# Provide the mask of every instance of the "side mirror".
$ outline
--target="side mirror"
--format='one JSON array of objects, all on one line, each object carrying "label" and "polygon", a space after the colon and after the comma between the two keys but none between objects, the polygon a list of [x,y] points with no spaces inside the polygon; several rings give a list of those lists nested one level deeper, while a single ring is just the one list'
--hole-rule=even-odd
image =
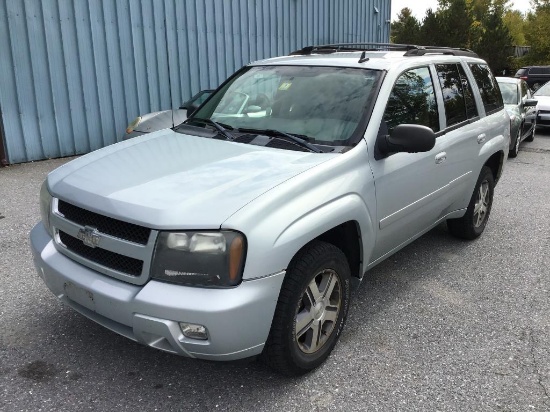
[{"label": "side mirror", "polygon": [[395,127],[390,135],[382,136],[380,137],[378,142],[380,151],[385,154],[400,152],[414,153],[430,151],[435,145],[436,138],[435,134],[431,128],[425,126],[412,124],[403,124]]},{"label": "side mirror", "polygon": [[524,102],[524,106],[527,107],[535,107],[537,105],[538,101],[535,99],[526,99]]}]

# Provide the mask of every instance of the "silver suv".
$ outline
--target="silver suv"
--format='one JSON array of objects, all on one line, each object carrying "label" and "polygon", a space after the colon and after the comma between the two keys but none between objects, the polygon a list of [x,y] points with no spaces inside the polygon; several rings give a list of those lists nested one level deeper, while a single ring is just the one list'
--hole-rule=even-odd
[{"label": "silver suv", "polygon": [[494,188],[508,153],[510,125],[498,86],[486,63],[468,50],[413,47],[394,50],[365,50],[377,45],[330,45],[304,48],[290,55],[249,64],[231,77],[182,125],[124,141],[81,157],[52,172],[42,186],[40,197],[42,220],[30,233],[37,272],[55,295],[80,313],[115,332],[146,345],[180,355],[209,360],[230,360],[258,356],[281,373],[293,375],[310,371],[327,359],[342,331],[350,303],[350,290],[371,268],[446,219],[451,234],[471,240],[483,233],[491,210]]}]

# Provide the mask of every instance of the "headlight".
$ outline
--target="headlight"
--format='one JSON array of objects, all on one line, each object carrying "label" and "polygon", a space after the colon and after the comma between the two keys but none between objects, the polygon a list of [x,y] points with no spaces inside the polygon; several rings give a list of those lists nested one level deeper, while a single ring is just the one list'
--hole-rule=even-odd
[{"label": "headlight", "polygon": [[241,281],[246,251],[246,241],[244,235],[231,231],[211,232],[161,232],[158,238],[152,265],[152,277],[159,280],[191,286],[216,287],[229,287],[238,285]]},{"label": "headlight", "polygon": [[51,211],[52,197],[49,192],[47,186],[47,180],[43,182],[40,191],[40,205],[41,219],[48,233],[53,237],[53,233],[50,227],[50,215]]},{"label": "headlight", "polygon": [[139,124],[141,121],[141,116],[138,116],[129,124],[126,130],[127,135],[128,134],[132,132]]}]

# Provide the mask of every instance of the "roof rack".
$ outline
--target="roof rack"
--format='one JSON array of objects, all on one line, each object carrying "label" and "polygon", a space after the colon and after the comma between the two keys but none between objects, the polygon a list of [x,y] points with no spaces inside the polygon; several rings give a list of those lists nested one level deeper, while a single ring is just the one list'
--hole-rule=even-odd
[{"label": "roof rack", "polygon": [[377,43],[345,43],[329,44],[313,46],[307,46],[299,50],[294,51],[288,55],[292,55],[328,54],[345,51],[386,51],[390,50],[401,51],[405,51],[404,56],[421,56],[427,54],[440,54],[458,56],[479,57],[476,53],[471,50],[463,48],[457,48],[433,46],[424,46],[407,44]]}]

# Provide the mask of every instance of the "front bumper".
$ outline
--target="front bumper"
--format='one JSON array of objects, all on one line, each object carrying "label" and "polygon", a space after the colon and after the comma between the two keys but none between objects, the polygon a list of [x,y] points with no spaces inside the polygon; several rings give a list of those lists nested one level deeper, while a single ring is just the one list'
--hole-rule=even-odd
[{"label": "front bumper", "polygon": [[[268,335],[285,271],[262,278],[243,282],[237,287],[229,289],[211,289],[180,286],[152,280],[142,286],[137,286],[103,275],[75,262],[58,252],[43,225],[39,223],[32,230],[30,236],[34,262],[39,274],[51,291],[65,303],[92,320],[115,332],[146,345],[165,351],[190,357],[213,360],[235,360],[260,354]],[[208,329],[208,340],[198,340],[187,338],[182,334],[178,322],[186,322],[203,325]]]}]

